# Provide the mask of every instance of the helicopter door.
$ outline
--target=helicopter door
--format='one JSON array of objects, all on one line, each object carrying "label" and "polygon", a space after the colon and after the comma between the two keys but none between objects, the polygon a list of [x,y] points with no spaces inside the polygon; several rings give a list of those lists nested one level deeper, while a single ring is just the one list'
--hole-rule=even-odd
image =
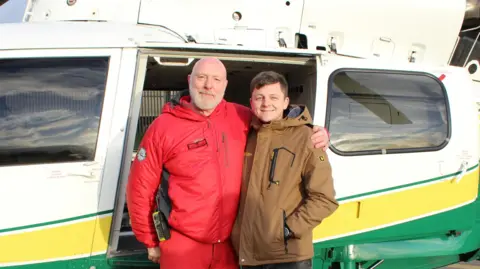
[{"label": "helicopter door", "polygon": [[109,221],[113,208],[104,206],[99,201],[100,188],[105,170],[105,162],[109,141],[112,113],[116,92],[120,55],[120,49],[68,50],[46,50],[0,51],[0,189],[0,245],[4,247],[0,256],[0,266],[19,265],[47,260],[52,261],[89,257],[93,253],[102,253],[106,252],[108,232],[98,228],[97,222]]}]

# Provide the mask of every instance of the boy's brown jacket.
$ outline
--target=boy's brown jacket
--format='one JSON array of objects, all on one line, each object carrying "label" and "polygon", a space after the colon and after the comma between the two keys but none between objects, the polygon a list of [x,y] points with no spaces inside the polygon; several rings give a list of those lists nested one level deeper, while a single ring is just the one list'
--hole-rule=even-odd
[{"label": "boy's brown jacket", "polygon": [[[311,116],[305,106],[289,107],[287,118],[262,125],[256,117],[252,121],[253,129],[249,135],[245,155],[240,204],[237,218],[231,235],[232,243],[237,253],[241,265],[255,265],[299,261],[312,258],[313,253],[312,230],[324,219],[332,214],[337,209],[338,204],[336,200],[330,164],[326,153],[321,149],[314,149],[310,138],[313,132],[307,125],[312,124]],[[284,231],[285,223],[294,234],[293,238],[284,240]],[[277,151],[275,167],[270,166]]]}]

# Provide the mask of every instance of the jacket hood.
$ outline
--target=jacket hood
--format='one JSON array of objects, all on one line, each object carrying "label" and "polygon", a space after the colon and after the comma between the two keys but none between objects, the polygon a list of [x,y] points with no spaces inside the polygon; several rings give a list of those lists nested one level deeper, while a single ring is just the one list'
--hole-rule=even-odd
[{"label": "jacket hood", "polygon": [[185,119],[193,121],[204,121],[211,117],[217,116],[223,111],[225,111],[226,102],[223,98],[209,117],[205,116],[201,114],[194,110],[193,105],[191,102],[191,98],[188,89],[182,91],[174,97],[167,103],[164,106],[162,110],[162,114],[166,113],[171,114],[176,117]]},{"label": "jacket hood", "polygon": [[265,124],[260,121],[256,116],[253,116],[252,123],[253,128],[257,130],[262,127],[266,128],[270,128],[274,130],[281,130],[290,127],[305,125],[312,125],[313,121],[308,109],[305,105],[289,105],[285,111],[284,109],[284,117],[280,120],[273,121],[269,123]]}]

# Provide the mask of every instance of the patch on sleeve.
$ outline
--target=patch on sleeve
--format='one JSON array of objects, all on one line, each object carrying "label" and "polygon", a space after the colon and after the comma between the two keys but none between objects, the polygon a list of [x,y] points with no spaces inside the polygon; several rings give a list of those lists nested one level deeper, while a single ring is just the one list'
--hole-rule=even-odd
[{"label": "patch on sleeve", "polygon": [[138,151],[137,155],[137,159],[138,161],[142,161],[146,159],[147,155],[145,154],[147,154],[145,149],[143,148],[142,148]]}]

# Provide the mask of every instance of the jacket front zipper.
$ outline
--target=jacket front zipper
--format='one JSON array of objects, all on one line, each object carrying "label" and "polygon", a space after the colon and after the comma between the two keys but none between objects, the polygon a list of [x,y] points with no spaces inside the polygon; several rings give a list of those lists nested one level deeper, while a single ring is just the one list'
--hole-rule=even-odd
[{"label": "jacket front zipper", "polygon": [[214,123],[211,123],[209,119],[207,119],[208,125],[208,126],[211,130],[214,138],[215,140],[217,154],[219,151],[219,147],[218,138],[216,134],[215,127],[213,124]]},{"label": "jacket front zipper", "polygon": [[226,167],[230,166],[229,165],[228,156],[228,146],[227,137],[223,131],[222,134],[222,141],[224,145],[224,154]]},{"label": "jacket front zipper", "polygon": [[[217,133],[215,129],[215,126],[208,120],[206,121],[209,123],[209,127],[215,140],[216,147],[216,151],[217,152],[213,151],[212,152],[216,160],[218,169],[217,168],[218,174],[218,184],[217,184],[220,197],[223,197],[223,184],[224,174],[225,172],[222,166],[221,166],[219,153],[219,138],[217,137]],[[223,215],[223,199],[220,199],[219,204],[219,215],[221,219]],[[220,222],[219,220],[218,223],[217,229],[218,233],[218,237],[220,238],[223,236],[221,227],[224,226]]]}]

